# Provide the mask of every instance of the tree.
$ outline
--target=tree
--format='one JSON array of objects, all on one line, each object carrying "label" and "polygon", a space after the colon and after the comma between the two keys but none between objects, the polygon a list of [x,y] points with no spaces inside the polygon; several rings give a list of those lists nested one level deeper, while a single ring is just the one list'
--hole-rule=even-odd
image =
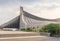
[{"label": "tree", "polygon": [[60,25],[59,24],[51,23],[49,24],[44,26],[40,29],[38,30],[41,32],[47,32],[53,34],[60,34]]}]

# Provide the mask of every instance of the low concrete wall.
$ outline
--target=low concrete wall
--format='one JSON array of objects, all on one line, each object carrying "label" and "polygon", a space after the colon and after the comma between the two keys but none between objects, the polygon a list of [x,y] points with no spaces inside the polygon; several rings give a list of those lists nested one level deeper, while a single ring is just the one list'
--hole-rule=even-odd
[{"label": "low concrete wall", "polygon": [[50,36],[50,33],[42,32],[40,32],[40,35],[46,36]]}]

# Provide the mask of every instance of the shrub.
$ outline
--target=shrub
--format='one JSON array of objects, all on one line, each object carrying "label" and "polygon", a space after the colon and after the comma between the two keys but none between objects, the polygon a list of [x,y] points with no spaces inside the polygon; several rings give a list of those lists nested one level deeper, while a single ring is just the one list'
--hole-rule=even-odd
[{"label": "shrub", "polygon": [[36,31],[35,27],[29,27],[25,29],[20,30],[22,31],[31,32],[36,32]]},{"label": "shrub", "polygon": [[39,32],[47,32],[53,34],[60,34],[60,25],[58,24],[50,23],[50,24],[43,26],[40,30],[39,28]]},{"label": "shrub", "polygon": [[36,31],[35,27],[30,27],[26,29],[26,31],[35,32],[36,32]]}]

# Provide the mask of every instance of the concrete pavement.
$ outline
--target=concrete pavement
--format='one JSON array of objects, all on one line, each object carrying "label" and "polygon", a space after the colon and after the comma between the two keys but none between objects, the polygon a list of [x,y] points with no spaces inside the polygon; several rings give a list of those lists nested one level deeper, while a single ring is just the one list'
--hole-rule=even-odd
[{"label": "concrete pavement", "polygon": [[[0,31],[0,41],[60,41],[60,38],[48,37],[47,36],[40,36],[38,32],[21,32],[21,31]],[[19,37],[15,37],[17,34]],[[9,36],[9,37],[6,37],[6,36]],[[36,33],[38,33],[37,35]],[[21,37],[20,35],[22,35]],[[12,36],[11,38],[10,36]],[[26,35],[24,36],[24,35]],[[10,35],[10,36],[9,36]],[[3,37],[2,37],[3,36]],[[13,37],[14,36],[14,37]]]},{"label": "concrete pavement", "polygon": [[26,36],[40,36],[40,33],[38,32],[27,32],[15,31],[0,31],[0,38],[3,37],[15,37]]},{"label": "concrete pavement", "polygon": [[49,37],[43,36],[27,36],[25,37],[13,37],[7,38],[9,37],[5,38],[0,38],[0,41],[60,41],[60,38]]},{"label": "concrete pavement", "polygon": [[37,32],[29,32],[17,31],[0,31],[0,34],[21,34],[32,33],[39,33]]}]

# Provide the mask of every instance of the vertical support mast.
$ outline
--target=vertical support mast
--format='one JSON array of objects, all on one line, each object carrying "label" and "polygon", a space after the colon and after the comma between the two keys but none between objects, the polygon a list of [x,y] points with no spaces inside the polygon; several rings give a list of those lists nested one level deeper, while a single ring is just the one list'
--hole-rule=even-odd
[{"label": "vertical support mast", "polygon": [[20,15],[23,14],[23,7],[20,6]]},{"label": "vertical support mast", "polygon": [[23,7],[20,7],[20,25],[19,29],[22,30],[20,29],[26,28],[25,25],[24,15],[22,14],[24,14],[23,9]]}]

